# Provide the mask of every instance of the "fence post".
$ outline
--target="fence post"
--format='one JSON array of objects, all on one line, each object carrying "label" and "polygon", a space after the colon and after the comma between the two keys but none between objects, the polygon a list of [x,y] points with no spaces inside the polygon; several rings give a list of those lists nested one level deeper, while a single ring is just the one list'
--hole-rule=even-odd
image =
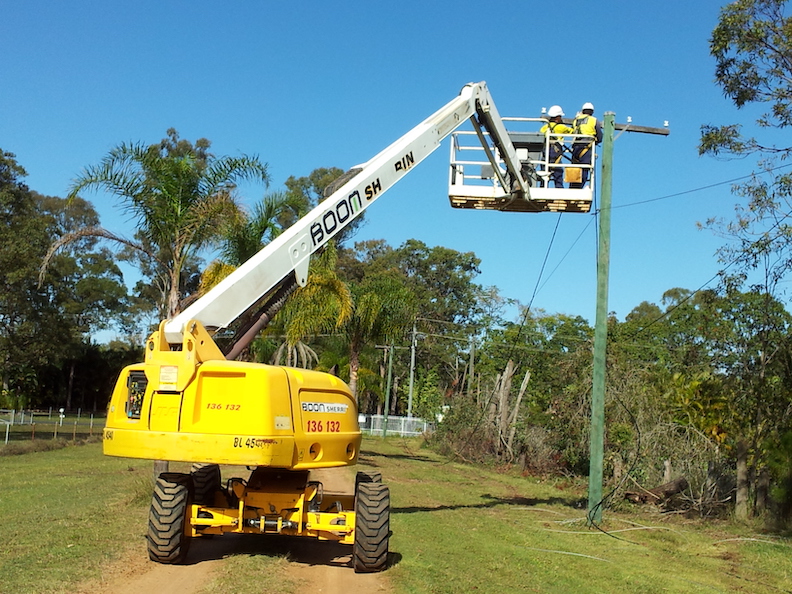
[{"label": "fence post", "polygon": [[53,440],[57,439],[58,429],[58,423],[56,422],[54,426],[54,431]]},{"label": "fence post", "polygon": [[73,429],[73,437],[72,441],[75,442],[76,440],[76,436],[77,422],[75,419]]},{"label": "fence post", "polygon": [[35,423],[32,423],[32,432],[31,441],[34,441],[35,439]]}]

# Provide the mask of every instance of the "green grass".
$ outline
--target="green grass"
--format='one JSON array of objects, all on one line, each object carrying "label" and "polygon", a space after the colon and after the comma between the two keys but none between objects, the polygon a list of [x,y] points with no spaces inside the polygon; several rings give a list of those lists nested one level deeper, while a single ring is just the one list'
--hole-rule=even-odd
[{"label": "green grass", "polygon": [[288,574],[288,561],[286,557],[274,554],[270,557],[262,557],[263,551],[253,554],[239,554],[231,556],[226,560],[222,567],[202,591],[206,593],[227,592],[237,594],[292,594],[299,591],[298,584]]},{"label": "green grass", "polygon": [[[153,482],[151,461],[103,457],[100,443],[75,446],[59,441],[60,449],[49,451],[36,451],[0,457],[0,519],[0,593],[26,594],[66,593],[78,590],[78,585],[100,579],[103,569],[132,557],[147,560],[145,537]],[[262,583],[274,579],[266,571],[285,562],[274,557],[258,557],[256,571],[261,574]],[[173,471],[188,471],[189,465],[172,464]],[[245,556],[232,559],[230,567],[245,562]],[[224,578],[222,571],[217,581],[221,584]]]},{"label": "green grass", "polygon": [[100,444],[96,443],[83,446],[69,446],[53,451],[36,452],[0,458],[0,474],[3,484],[0,494],[0,517],[4,518],[0,532],[0,590],[4,592],[69,592],[71,585],[84,579],[97,577],[103,565],[127,553],[133,541],[142,550],[146,512],[145,507],[131,504],[132,485],[144,474],[151,474],[150,463],[102,457]]},{"label": "green grass", "polygon": [[[391,564],[386,578],[398,594],[477,592],[611,593],[696,592],[732,592],[771,593],[792,591],[792,541],[728,522],[688,520],[676,515],[662,515],[643,507],[619,513],[606,510],[604,528],[609,534],[587,528],[582,503],[586,487],[572,481],[542,481],[451,462],[422,447],[418,440],[368,438],[364,441],[360,467],[380,469],[391,490]],[[0,458],[0,518],[0,592],[70,592],[86,581],[99,579],[103,569],[133,555],[145,559],[145,528],[151,485],[151,461],[103,457],[98,443]],[[300,585],[286,578],[289,555],[295,557],[300,548],[253,536],[244,538],[204,591],[247,592],[298,592]]]},{"label": "green grass", "polygon": [[395,562],[388,575],[400,593],[502,592],[507,591],[555,593],[692,592],[775,592],[792,590],[792,541],[764,535],[725,522],[705,524],[636,507],[634,514],[605,512],[604,532],[586,527],[583,489],[552,481],[545,482],[454,463],[420,447],[416,440],[365,441],[362,463],[378,468],[391,489],[391,549]]}]

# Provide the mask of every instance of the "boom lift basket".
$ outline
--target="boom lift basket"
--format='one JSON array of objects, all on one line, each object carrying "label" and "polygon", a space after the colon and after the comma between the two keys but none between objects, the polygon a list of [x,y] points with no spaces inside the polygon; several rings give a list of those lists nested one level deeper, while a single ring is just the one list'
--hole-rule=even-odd
[{"label": "boom lift basket", "polygon": [[[453,208],[498,210],[510,212],[590,212],[593,193],[596,154],[592,154],[592,165],[572,164],[567,151],[561,162],[551,166],[561,169],[565,174],[575,169],[590,169],[590,176],[584,188],[562,188],[548,187],[551,165],[547,158],[551,135],[538,132],[509,130],[508,134],[522,165],[522,174],[529,186],[530,198],[526,200],[521,194],[503,186],[500,179],[507,179],[505,166],[486,131],[482,136],[490,151],[485,150],[478,134],[471,130],[459,130],[451,134],[449,198]],[[513,128],[524,128],[531,127],[537,130],[548,120],[538,118],[503,117],[502,121],[510,123]],[[564,138],[567,150],[580,135],[565,134]],[[486,153],[494,154],[501,176],[497,175]]]}]

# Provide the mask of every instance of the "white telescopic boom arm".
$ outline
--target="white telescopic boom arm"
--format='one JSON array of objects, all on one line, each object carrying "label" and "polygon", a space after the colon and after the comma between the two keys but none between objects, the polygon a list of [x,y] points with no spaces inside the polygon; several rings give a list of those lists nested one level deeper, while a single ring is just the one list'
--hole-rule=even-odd
[{"label": "white telescopic boom arm", "polygon": [[470,118],[480,135],[482,125],[489,134],[507,168],[512,179],[527,198],[528,188],[520,173],[520,162],[490,95],[485,82],[467,84],[457,97],[360,167],[360,172],[199,299],[165,324],[165,338],[170,343],[182,343],[186,323],[197,319],[207,328],[225,328],[294,271],[299,286],[306,285],[310,256],[357,217],[381,195],[436,149],[444,138]]}]

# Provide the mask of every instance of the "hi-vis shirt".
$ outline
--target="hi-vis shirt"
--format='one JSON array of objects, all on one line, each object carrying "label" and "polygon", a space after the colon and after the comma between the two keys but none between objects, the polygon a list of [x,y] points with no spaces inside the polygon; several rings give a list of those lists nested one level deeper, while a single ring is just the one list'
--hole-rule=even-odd
[{"label": "hi-vis shirt", "polygon": [[[601,126],[594,115],[579,114],[576,117],[573,122],[574,133],[593,137],[597,144],[601,143],[603,134]],[[585,139],[576,139],[576,142],[585,142]]]},{"label": "hi-vis shirt", "polygon": [[557,156],[560,161],[561,157],[560,153],[564,150],[564,136],[556,136],[556,134],[572,134],[573,130],[568,126],[559,122],[548,122],[538,130],[540,133],[544,134],[549,130],[554,135],[550,137],[550,158],[552,159]]},{"label": "hi-vis shirt", "polygon": [[[540,133],[545,134],[549,128],[551,133],[556,134],[566,134],[573,133],[573,129],[565,124],[553,122],[549,122],[540,128]],[[560,136],[554,136],[550,137],[552,141],[561,141],[564,139]]]}]

